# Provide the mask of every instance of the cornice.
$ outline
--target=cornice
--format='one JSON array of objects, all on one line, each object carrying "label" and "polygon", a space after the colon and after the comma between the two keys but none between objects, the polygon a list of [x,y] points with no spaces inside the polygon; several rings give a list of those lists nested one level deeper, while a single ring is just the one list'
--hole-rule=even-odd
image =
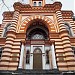
[{"label": "cornice", "polygon": [[73,12],[72,11],[68,11],[62,10],[61,12],[63,17],[66,17],[64,18],[69,17],[67,18],[72,17],[73,17]]},{"label": "cornice", "polygon": [[17,11],[21,13],[40,13],[38,12],[42,13],[49,12],[50,13],[54,13],[58,10],[61,10],[62,4],[60,2],[56,2],[52,4],[46,4],[43,6],[31,6],[28,4],[23,4],[19,2],[15,2],[13,6],[14,7],[14,11],[9,12],[9,10],[7,13],[7,11],[3,13],[4,20],[6,18],[7,20],[8,16],[11,20],[12,19],[14,12]]},{"label": "cornice", "polygon": [[22,9],[30,8],[32,7],[28,4],[23,4],[19,2],[15,2],[13,6],[15,11],[20,11]]},{"label": "cornice", "polygon": [[10,11],[7,11],[3,12],[2,16],[3,14],[3,19],[12,19],[14,12],[15,11],[12,11],[8,12]]},{"label": "cornice", "polygon": [[[52,4],[45,4],[45,6],[30,6],[29,4],[23,4],[19,2],[14,3],[13,7],[14,7],[14,9],[15,11],[24,12],[24,11],[26,12],[27,10],[29,12],[31,11],[33,12],[33,11],[38,11],[39,12],[39,11],[42,11],[42,10],[45,11],[45,10],[48,11],[49,10],[49,11],[57,11],[57,10],[61,10],[62,4],[60,2],[56,2]],[[38,10],[40,10],[38,11]]]},{"label": "cornice", "polygon": [[10,11],[9,13],[9,11],[5,11],[5,13],[4,11],[2,15],[4,16],[8,16],[6,15],[12,16],[14,13],[14,11]]}]

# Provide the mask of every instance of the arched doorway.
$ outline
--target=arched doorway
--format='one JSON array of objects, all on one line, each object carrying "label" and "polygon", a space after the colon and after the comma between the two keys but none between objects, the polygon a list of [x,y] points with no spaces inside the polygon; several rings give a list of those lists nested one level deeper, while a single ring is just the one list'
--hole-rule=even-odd
[{"label": "arched doorway", "polygon": [[33,53],[33,69],[42,69],[42,53],[40,49],[41,48],[36,48]]},{"label": "arched doorway", "polygon": [[50,69],[50,67],[49,63],[46,63],[47,59],[46,61],[46,50],[50,50],[49,35],[49,30],[47,26],[43,21],[44,20],[37,19],[33,19],[35,20],[31,22],[27,29],[26,34],[26,51],[27,49],[30,50],[30,63],[25,65],[27,66],[26,69],[30,69],[28,68],[33,69]]},{"label": "arched doorway", "polygon": [[[26,40],[25,38],[26,41],[25,46],[25,51],[29,50],[27,51],[31,52],[29,53],[29,57],[25,57],[27,58],[24,60],[28,60],[28,63],[25,62],[25,69],[51,69],[51,66],[52,66],[54,67],[52,68],[56,68],[57,67],[56,64],[55,56],[54,55],[55,55],[54,50],[54,44],[51,44],[54,42],[50,40],[50,28],[48,28],[48,25],[43,21],[45,20],[37,19],[33,19],[35,20],[31,20],[28,24],[27,26],[26,24],[25,33],[26,33],[25,36]],[[53,55],[52,57],[51,57],[50,58],[50,53]],[[53,59],[53,61],[52,58],[53,56]],[[51,64],[52,61],[52,63],[52,65]]]}]

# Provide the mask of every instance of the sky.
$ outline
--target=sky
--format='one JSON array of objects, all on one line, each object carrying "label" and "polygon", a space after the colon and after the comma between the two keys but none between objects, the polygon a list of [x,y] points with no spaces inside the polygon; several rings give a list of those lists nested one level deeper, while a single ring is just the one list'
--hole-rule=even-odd
[{"label": "sky", "polygon": [[[2,19],[3,17],[2,17],[2,14],[4,11],[9,11],[10,10],[11,11],[15,10],[13,9],[13,4],[14,4],[14,2],[17,2],[18,0],[4,0],[5,3],[6,5],[6,6],[5,5],[3,5],[2,0],[0,0],[0,23],[2,23]],[[62,10],[72,10],[73,12],[75,12],[75,0],[57,0],[57,1],[60,1],[62,3]],[[29,0],[23,0],[24,1],[24,3],[28,4],[29,3]],[[50,2],[50,0],[46,0],[46,4],[52,3]],[[9,9],[7,7],[9,7]],[[6,6],[8,6],[6,7]],[[75,14],[75,13],[74,14]]]}]

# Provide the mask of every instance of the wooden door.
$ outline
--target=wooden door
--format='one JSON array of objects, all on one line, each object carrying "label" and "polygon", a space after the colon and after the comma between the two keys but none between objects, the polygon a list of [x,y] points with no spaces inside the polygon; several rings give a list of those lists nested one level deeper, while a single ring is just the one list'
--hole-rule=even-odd
[{"label": "wooden door", "polygon": [[42,69],[42,52],[38,49],[37,48],[34,52],[33,57],[33,69]]}]

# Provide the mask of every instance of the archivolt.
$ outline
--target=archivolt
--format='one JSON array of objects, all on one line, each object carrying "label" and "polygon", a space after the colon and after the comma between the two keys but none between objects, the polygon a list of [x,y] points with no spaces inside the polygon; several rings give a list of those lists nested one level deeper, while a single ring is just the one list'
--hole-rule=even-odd
[{"label": "archivolt", "polygon": [[58,31],[57,30],[55,26],[53,21],[49,18],[45,16],[37,15],[33,15],[35,16],[30,16],[24,19],[21,24],[19,28],[19,32],[23,32],[21,33],[26,32],[27,29],[31,22],[32,22],[37,19],[42,20],[48,28],[50,33],[51,32],[53,31],[54,32]]}]

